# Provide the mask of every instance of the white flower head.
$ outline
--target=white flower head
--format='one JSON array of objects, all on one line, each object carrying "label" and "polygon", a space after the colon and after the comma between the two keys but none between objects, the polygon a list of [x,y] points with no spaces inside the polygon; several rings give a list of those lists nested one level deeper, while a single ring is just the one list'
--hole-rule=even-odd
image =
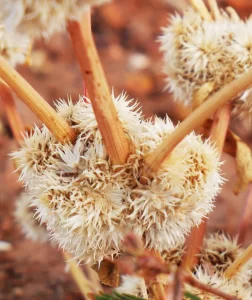
[{"label": "white flower head", "polygon": [[[241,255],[244,250],[239,246],[237,241],[237,237],[233,238],[223,233],[215,233],[204,239],[203,245],[200,256],[200,263],[203,267],[206,264],[210,264],[214,271],[220,273],[218,274],[223,274],[228,267]],[[241,280],[245,283],[249,283],[252,277],[252,260],[243,266],[240,271],[236,274],[235,278],[239,278]]]},{"label": "white flower head", "polygon": [[[240,280],[232,279],[227,279],[221,274],[217,272],[213,274],[209,274],[200,267],[196,271],[195,277],[201,282],[221,291],[231,296],[234,296],[242,300],[250,300],[252,296],[251,289],[244,286],[244,282]],[[186,283],[185,290],[186,290],[202,299],[215,300],[220,300],[223,298],[198,289],[187,284]]]},{"label": "white flower head", "polygon": [[10,30],[15,31],[16,27],[19,31],[28,35],[32,38],[47,37],[51,36],[55,32],[63,30],[66,26],[68,20],[79,20],[87,8],[91,5],[99,5],[110,0],[38,0],[9,0],[11,1],[0,0],[0,8],[1,6],[0,18]]},{"label": "white flower head", "polygon": [[133,146],[127,162],[119,168],[112,165],[103,142],[92,107],[88,99],[81,98],[74,106],[70,99],[67,103],[62,100],[57,104],[58,113],[76,130],[78,136],[74,145],[60,145],[45,126],[40,129],[36,128],[31,136],[26,135],[23,147],[13,155],[17,161],[21,174],[21,178],[33,196],[33,201],[41,222],[45,222],[52,235],[54,241],[67,251],[73,253],[77,259],[93,263],[99,262],[106,257],[113,257],[119,255],[122,248],[122,240],[125,233],[125,229],[134,231],[143,238],[147,247],[163,251],[174,248],[178,242],[183,242],[185,234],[195,225],[199,224],[202,218],[212,209],[214,198],[223,182],[219,172],[219,155],[208,141],[203,142],[200,137],[192,133],[175,149],[157,174],[153,174],[145,186],[140,180],[144,166],[144,157],[161,143],[164,137],[170,134],[175,129],[170,120],[163,121],[157,118],[154,124],[143,120],[138,107],[131,101],[127,101],[124,93],[117,97],[113,96],[118,115],[124,130]]},{"label": "white flower head", "polygon": [[19,64],[23,64],[26,62],[29,51],[31,46],[31,42],[29,38],[28,37],[17,32],[9,32],[5,30],[4,26],[0,26],[0,55],[8,61],[10,65],[14,67]]},{"label": "white flower head", "polygon": [[[178,15],[172,16],[169,25],[163,29],[163,34],[160,38],[161,48],[164,58],[164,72],[167,76],[167,86],[174,95],[175,100],[183,102],[187,106],[192,104],[195,93],[206,83],[211,83],[213,87],[212,93],[213,93],[251,68],[252,64],[252,20],[250,19],[243,21],[239,19],[235,21],[224,11],[222,11],[222,19],[214,21],[206,21],[195,11],[190,7],[182,16]],[[252,97],[250,89],[237,97],[233,102],[233,114],[243,119],[247,117],[251,118],[252,114]]]},{"label": "white flower head", "polygon": [[49,233],[46,229],[44,224],[40,224],[40,223],[36,218],[36,213],[33,207],[31,207],[32,202],[31,202],[29,194],[22,193],[20,197],[17,199],[14,214],[16,221],[20,224],[22,232],[27,238],[33,240],[31,241],[41,242],[43,243],[49,241]]},{"label": "white flower head", "polygon": [[136,297],[147,299],[148,298],[147,289],[146,287],[144,278],[135,276],[128,275],[124,275],[123,277],[122,275],[122,281],[121,285],[117,288],[116,289],[117,292],[121,294],[125,294],[132,295]]}]

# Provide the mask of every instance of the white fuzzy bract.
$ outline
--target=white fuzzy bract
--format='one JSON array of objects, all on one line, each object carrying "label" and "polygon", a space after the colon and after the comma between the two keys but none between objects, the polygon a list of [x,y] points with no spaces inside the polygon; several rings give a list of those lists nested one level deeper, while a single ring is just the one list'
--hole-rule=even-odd
[{"label": "white fuzzy bract", "polygon": [[30,195],[28,194],[22,193],[20,197],[17,199],[14,214],[16,221],[20,224],[23,234],[29,239],[36,242],[41,242],[43,243],[48,241],[49,239],[49,233],[45,228],[36,218],[36,214],[33,208],[31,207],[32,203],[30,199]]},{"label": "white fuzzy bract", "polygon": [[[169,25],[163,29],[163,34],[160,39],[161,45],[161,50],[164,56],[164,72],[167,76],[167,86],[174,95],[175,100],[183,102],[187,106],[192,104],[195,93],[206,83],[211,83],[214,87],[212,92],[216,91],[242,74],[247,71],[252,67],[252,19],[244,21],[239,19],[235,21],[224,11],[222,11],[222,19],[214,21],[206,21],[196,12],[191,7],[181,16],[177,14],[171,17]],[[251,89],[249,89],[238,96],[233,102],[234,105],[233,114],[241,118],[251,118],[252,114],[252,94]]]},{"label": "white fuzzy bract", "polygon": [[17,29],[21,32],[28,35],[32,38],[49,37],[55,32],[63,30],[66,26],[68,20],[79,20],[87,8],[91,5],[97,5],[110,1],[108,0],[38,0],[0,0],[0,5],[1,9],[0,14],[0,18],[10,31],[14,31]]},{"label": "white fuzzy bract", "polygon": [[115,290],[119,293],[122,294],[134,295],[133,296],[142,298],[146,299],[148,298],[147,289],[145,284],[145,280],[141,277],[133,276],[129,275],[126,275],[122,276],[122,281],[121,285]]},{"label": "white fuzzy bract", "polygon": [[4,26],[0,26],[0,55],[8,61],[10,65],[14,67],[19,64],[23,64],[26,62],[29,51],[31,46],[31,42],[29,38],[26,36],[16,32],[9,32],[5,30]]},{"label": "white fuzzy bract", "polygon": [[[234,279],[228,279],[219,273],[209,274],[200,267],[199,267],[196,272],[195,276],[200,282],[206,284],[227,294],[231,296],[237,297],[238,299],[245,300],[250,300],[252,296],[251,289],[244,286],[244,282],[240,280]],[[186,290],[202,299],[215,300],[222,300],[223,298],[206,292],[199,289],[186,284],[184,289]]]},{"label": "white fuzzy bract", "polygon": [[146,184],[142,184],[140,179],[144,168],[144,157],[152,151],[162,142],[163,138],[173,131],[174,127],[168,117],[165,121],[156,118],[154,124],[141,118],[141,114],[131,102],[126,100],[125,94],[116,98],[113,96],[119,119],[135,150],[129,156],[126,164],[119,166],[113,166],[107,154],[91,104],[82,98],[74,105],[69,99],[68,103],[62,100],[57,105],[58,113],[76,130],[78,137],[74,145],[60,145],[44,125],[41,129],[36,128],[31,136],[26,135],[23,147],[14,154],[21,172],[20,179],[24,181],[34,199],[33,203],[42,222],[46,223],[55,241],[67,251],[74,254],[77,259],[92,262],[98,262],[107,256],[113,257],[121,252],[121,242],[126,230],[132,230],[144,239],[146,247],[155,249],[161,252],[172,248],[184,240],[184,236],[190,231],[191,227],[200,223],[202,218],[212,210],[214,198],[220,190],[222,179],[219,170],[220,165],[219,155],[209,141],[202,141],[201,137],[191,133],[176,147],[157,174],[153,174]]}]

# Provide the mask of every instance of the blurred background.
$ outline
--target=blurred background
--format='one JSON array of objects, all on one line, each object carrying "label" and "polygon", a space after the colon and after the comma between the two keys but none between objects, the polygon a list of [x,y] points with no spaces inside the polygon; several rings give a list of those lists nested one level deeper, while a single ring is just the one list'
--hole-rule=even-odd
[{"label": "blurred background", "polygon": [[[141,103],[145,117],[150,117],[155,114],[163,118],[167,114],[176,123],[184,118],[189,111],[180,105],[175,104],[168,92],[164,91],[165,84],[162,72],[162,60],[157,39],[161,32],[161,27],[168,24],[168,14],[186,7],[187,0],[114,0],[109,4],[94,10],[92,24],[95,39],[104,68],[110,85],[117,95],[123,91],[127,92],[129,98],[133,98]],[[0,252],[0,299],[82,299],[70,276],[64,270],[64,262],[57,248],[53,249],[50,245],[31,242],[23,237],[19,227],[15,222],[13,215],[15,200],[22,190],[22,184],[17,182],[17,176],[14,172],[14,168],[8,154],[18,146],[13,139],[3,111],[0,104],[0,240],[8,241],[13,248],[7,252]],[[43,97],[51,104],[57,99],[71,97],[75,102],[83,91],[83,84],[79,68],[73,53],[70,41],[66,33],[62,33],[53,36],[48,42],[40,41],[36,43],[32,56],[33,65],[29,67],[21,67],[17,69]],[[224,176],[228,179],[216,203],[216,208],[210,216],[209,231],[223,230],[231,234],[235,234],[246,195],[246,191],[238,197],[233,195],[232,190],[236,176],[234,159],[226,155],[222,156],[226,162],[223,168]],[[220,6],[232,5],[244,19],[252,13],[252,1],[244,0],[219,0]],[[232,121],[232,129],[247,142],[251,144],[252,140],[251,124]],[[17,105],[25,124],[29,126],[40,123],[25,105],[16,99]],[[246,243],[251,242],[252,231],[246,235]]]}]

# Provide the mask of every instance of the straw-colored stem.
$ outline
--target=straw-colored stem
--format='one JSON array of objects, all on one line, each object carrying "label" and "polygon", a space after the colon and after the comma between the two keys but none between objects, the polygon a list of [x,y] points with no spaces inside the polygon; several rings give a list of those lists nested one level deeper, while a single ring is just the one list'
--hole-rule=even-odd
[{"label": "straw-colored stem", "polygon": [[238,243],[241,244],[244,242],[245,238],[249,228],[250,222],[252,218],[252,184],[249,184],[248,191],[248,192],[242,214],[240,221],[238,232],[239,236],[238,239]]},{"label": "straw-colored stem", "polygon": [[77,263],[69,254],[64,252],[63,255],[70,269],[71,274],[76,284],[80,290],[82,295],[84,299],[88,300],[88,299],[92,300],[93,298],[93,292],[91,288],[90,282],[86,277],[84,274],[77,265]]},{"label": "straw-colored stem", "polygon": [[68,29],[76,56],[78,60],[87,89],[94,111],[100,132],[102,136],[109,156],[114,164],[124,164],[128,157],[130,149],[129,141],[119,120],[118,116],[106,79],[91,32],[90,17],[90,11],[84,17],[82,23],[75,21],[68,21]]},{"label": "straw-colored stem", "polygon": [[198,227],[196,226],[193,227],[190,234],[187,238],[185,243],[185,247],[186,251],[183,260],[182,267],[186,270],[192,270],[199,260],[198,254],[200,251],[204,237],[206,226],[206,218],[204,218],[201,223]]},{"label": "straw-colored stem", "polygon": [[23,140],[23,135],[21,134],[25,132],[25,128],[21,119],[20,115],[17,110],[10,88],[5,84],[4,83],[0,83],[0,97],[2,101],[5,112],[13,135],[18,144],[20,145]]},{"label": "straw-colored stem", "polygon": [[208,285],[202,283],[194,277],[191,275],[189,275],[185,274],[185,282],[186,282],[190,285],[201,290],[210,294],[215,295],[218,297],[220,297],[227,300],[238,300],[238,298],[227,294],[223,292]]},{"label": "straw-colored stem", "polygon": [[158,281],[158,277],[156,282],[151,283],[150,287],[153,297],[152,299],[155,300],[166,300],[166,295],[165,291],[164,286],[161,282]]},{"label": "straw-colored stem", "polygon": [[231,105],[232,104],[228,103],[219,109],[218,109],[214,116],[213,122],[210,133],[211,139],[215,144],[220,153],[223,151],[224,146],[228,128],[231,116]]},{"label": "straw-colored stem", "polygon": [[74,142],[76,136],[75,132],[67,123],[64,119],[60,117],[52,107],[41,97],[21,75],[17,72],[0,56],[0,76],[11,88],[18,96],[37,116],[48,128],[60,143],[70,142]]},{"label": "straw-colored stem", "polygon": [[208,0],[208,5],[209,3],[210,10],[214,19],[217,20],[221,20],[222,18],[222,16],[221,16],[219,8],[217,3],[216,0]]},{"label": "straw-colored stem", "polygon": [[145,158],[146,167],[145,172],[147,175],[151,172],[157,172],[160,168],[162,164],[166,159],[174,148],[186,137],[186,135],[197,128],[213,114],[217,109],[233,99],[233,98],[246,89],[252,84],[252,69],[241,76],[225,86],[213,95],[190,115],[166,138],[163,141],[154,151]]},{"label": "straw-colored stem", "polygon": [[243,266],[252,258],[252,244],[245,250],[244,250],[242,254],[238,257],[236,259],[226,270],[224,273],[225,277],[230,278],[231,278],[238,273]]},{"label": "straw-colored stem", "polygon": [[190,0],[190,3],[195,10],[200,13],[200,14],[204,20],[211,21],[212,19],[211,15],[208,10],[206,6],[202,0]]}]

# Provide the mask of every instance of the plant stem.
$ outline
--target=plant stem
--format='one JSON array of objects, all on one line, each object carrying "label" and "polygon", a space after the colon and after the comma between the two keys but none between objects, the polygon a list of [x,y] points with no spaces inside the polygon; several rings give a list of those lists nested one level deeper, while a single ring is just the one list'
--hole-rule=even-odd
[{"label": "plant stem", "polygon": [[248,193],[246,197],[246,201],[244,206],[239,226],[238,233],[239,235],[238,239],[238,243],[241,244],[244,242],[246,234],[248,230],[252,215],[252,185],[250,182],[248,189]]},{"label": "plant stem", "polygon": [[149,174],[151,172],[157,172],[163,163],[172,151],[183,138],[193,130],[197,128],[213,114],[218,108],[222,106],[227,102],[232,100],[235,96],[249,87],[252,83],[252,70],[250,70],[241,76],[225,86],[213,95],[182,122],[157,148],[153,152],[146,156],[145,161],[146,167],[145,174]]},{"label": "plant stem", "polygon": [[80,290],[83,296],[83,298],[88,300],[88,299],[92,300],[93,299],[92,295],[94,294],[91,288],[91,284],[89,280],[88,281],[86,277],[84,274],[77,265],[77,263],[68,253],[62,252],[65,259],[70,269],[71,274],[76,284]]},{"label": "plant stem", "polygon": [[227,278],[231,278],[238,273],[243,266],[252,258],[252,244],[238,257],[237,257],[235,261],[228,267],[224,273],[224,274]]},{"label": "plant stem", "polygon": [[23,137],[22,132],[24,133],[25,132],[25,128],[18,112],[13,98],[11,92],[10,88],[4,83],[0,83],[0,97],[2,100],[3,104],[8,120],[12,133],[15,139],[19,145],[20,145],[23,140]]},{"label": "plant stem", "polygon": [[60,143],[70,142],[74,142],[76,138],[75,132],[67,123],[64,119],[60,117],[52,107],[41,97],[21,75],[17,72],[0,56],[0,76],[11,88],[19,97],[37,116],[48,128]]},{"label": "plant stem", "polygon": [[238,300],[238,298],[233,296],[231,296],[223,292],[208,285],[202,283],[191,275],[189,275],[185,274],[185,282],[186,282],[192,286],[197,288],[201,290],[217,296],[227,300]]},{"label": "plant stem", "polygon": [[128,157],[130,149],[129,141],[119,120],[118,115],[105,76],[91,32],[90,17],[90,10],[84,17],[82,24],[76,21],[68,21],[68,29],[76,56],[78,60],[87,89],[94,111],[100,132],[104,140],[107,152],[109,156],[114,164],[124,164]]}]

